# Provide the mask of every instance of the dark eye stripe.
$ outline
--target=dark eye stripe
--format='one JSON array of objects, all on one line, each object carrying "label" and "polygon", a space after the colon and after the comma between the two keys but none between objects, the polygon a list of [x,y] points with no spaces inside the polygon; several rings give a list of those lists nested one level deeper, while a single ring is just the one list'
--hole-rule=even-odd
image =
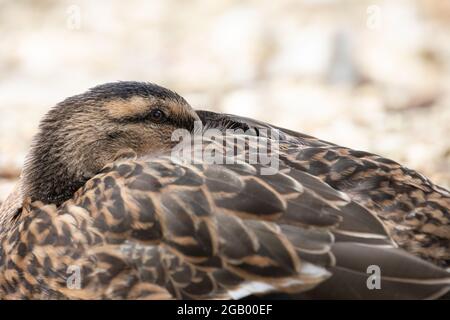
[{"label": "dark eye stripe", "polygon": [[[168,116],[166,114],[166,119],[162,122],[158,122],[161,124],[169,124],[175,127],[180,128],[184,128],[193,132],[195,119],[189,116],[188,117]],[[146,113],[125,117],[118,119],[114,119],[115,122],[124,124],[129,123],[144,123],[149,122],[158,123],[151,120],[151,113],[154,109],[151,111]]]},{"label": "dark eye stripe", "polygon": [[188,130],[192,132],[194,128],[194,124],[195,120],[193,117],[187,116],[189,117],[180,117],[168,118],[167,122],[171,123],[174,126],[179,128],[183,128]]},{"label": "dark eye stripe", "polygon": [[166,113],[160,109],[158,107],[144,113],[127,116],[122,117],[118,119],[115,119],[114,118],[115,122],[122,123],[138,123],[142,122],[143,123],[145,122],[154,120],[154,115],[153,113],[157,110],[158,110],[163,113],[163,117],[167,118]]}]

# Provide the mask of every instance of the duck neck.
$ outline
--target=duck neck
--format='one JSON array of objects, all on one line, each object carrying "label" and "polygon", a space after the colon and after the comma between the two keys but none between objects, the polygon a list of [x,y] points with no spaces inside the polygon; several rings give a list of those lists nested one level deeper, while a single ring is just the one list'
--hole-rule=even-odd
[{"label": "duck neck", "polygon": [[2,235],[4,230],[14,221],[17,216],[18,211],[19,212],[23,205],[24,200],[22,190],[22,180],[19,180],[15,187],[6,199],[0,206],[0,235]]},{"label": "duck neck", "polygon": [[71,197],[75,191],[85,183],[89,177],[86,177],[71,168],[67,162],[57,156],[52,156],[52,152],[46,153],[43,147],[38,154],[29,156],[31,157],[24,169],[22,190],[25,197],[30,198],[31,201],[40,201],[44,203],[50,203],[58,205]]}]

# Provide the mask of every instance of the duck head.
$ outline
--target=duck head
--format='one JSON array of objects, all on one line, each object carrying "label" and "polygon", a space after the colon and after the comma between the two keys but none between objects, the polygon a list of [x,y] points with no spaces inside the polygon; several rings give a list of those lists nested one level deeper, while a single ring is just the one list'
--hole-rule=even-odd
[{"label": "duck head", "polygon": [[138,155],[158,153],[170,150],[174,143],[171,138],[174,130],[185,129],[192,131],[195,121],[200,120],[195,112],[183,98],[174,92],[154,84],[135,82],[117,82],[97,86],[82,94],[68,98],[55,106],[44,116],[27,158],[22,175],[22,194],[33,201],[38,200],[47,203],[60,204],[72,196],[75,191],[96,174],[122,150],[131,149]]}]

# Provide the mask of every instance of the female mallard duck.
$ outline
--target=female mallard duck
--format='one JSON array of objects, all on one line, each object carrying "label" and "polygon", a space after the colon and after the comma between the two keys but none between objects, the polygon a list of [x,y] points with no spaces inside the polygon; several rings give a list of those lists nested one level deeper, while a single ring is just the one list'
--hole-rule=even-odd
[{"label": "female mallard duck", "polygon": [[[450,274],[445,269],[450,265],[450,193],[419,174],[392,161],[369,153],[348,149],[295,132],[249,119],[203,111],[194,111],[182,97],[167,89],[149,83],[119,82],[95,87],[86,93],[66,99],[47,114],[42,122],[24,169],[20,184],[0,211],[0,298],[75,299],[110,298],[122,299],[213,298],[235,298],[268,294],[297,298],[437,298],[445,295],[450,289]],[[267,174],[260,173],[269,165],[240,160],[232,164],[212,164],[199,158],[189,161],[172,153],[172,134],[177,128],[192,132],[198,119],[207,127],[224,131],[228,129],[252,129],[265,142],[275,141],[265,130],[270,129],[277,133],[277,171]],[[248,156],[254,153],[248,134],[236,133],[231,138],[243,142],[237,150]],[[210,139],[200,145],[203,152],[213,144],[220,154],[224,144]]]}]

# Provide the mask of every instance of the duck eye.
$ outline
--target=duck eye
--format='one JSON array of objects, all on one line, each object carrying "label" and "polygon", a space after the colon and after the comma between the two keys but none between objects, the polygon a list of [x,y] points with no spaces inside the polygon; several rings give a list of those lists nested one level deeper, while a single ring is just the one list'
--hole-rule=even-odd
[{"label": "duck eye", "polygon": [[158,109],[153,109],[150,113],[150,117],[152,121],[157,122],[161,122],[165,120],[166,116],[164,112],[162,110]]}]

